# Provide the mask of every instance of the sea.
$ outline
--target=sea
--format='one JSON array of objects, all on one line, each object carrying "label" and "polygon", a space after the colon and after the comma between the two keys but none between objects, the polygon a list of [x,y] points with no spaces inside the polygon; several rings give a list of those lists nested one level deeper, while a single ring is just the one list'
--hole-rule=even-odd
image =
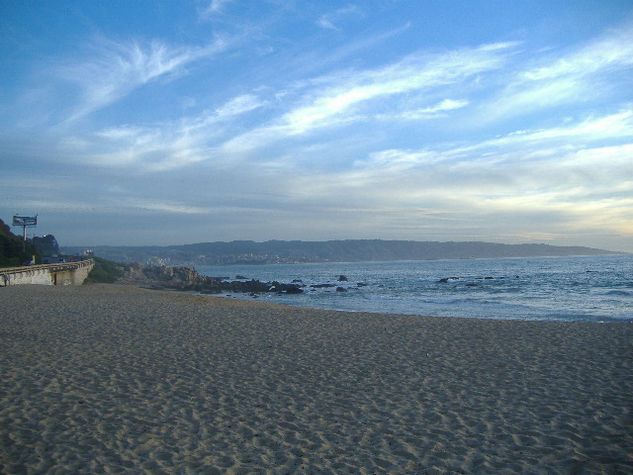
[{"label": "sea", "polygon": [[633,321],[633,255],[609,255],[602,256],[432,260],[377,262],[353,262],[215,266],[197,266],[196,270],[201,274],[214,277],[254,279],[266,282],[276,281],[301,285],[304,292],[300,294],[283,294],[269,293],[254,295],[226,292],[226,297],[258,300],[314,308],[346,311],[493,319],[614,322]]}]

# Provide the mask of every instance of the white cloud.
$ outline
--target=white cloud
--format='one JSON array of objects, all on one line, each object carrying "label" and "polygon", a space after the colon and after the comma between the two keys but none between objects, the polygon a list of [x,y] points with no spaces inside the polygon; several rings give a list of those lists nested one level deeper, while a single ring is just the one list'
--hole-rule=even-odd
[{"label": "white cloud", "polygon": [[[324,128],[348,124],[375,116],[371,108],[374,101],[381,101],[412,92],[421,93],[462,83],[481,73],[497,69],[503,64],[507,51],[514,43],[481,46],[476,48],[456,50],[436,55],[411,55],[399,61],[380,68],[357,71],[344,70],[314,79],[304,86],[300,100],[279,118],[227,141],[223,147],[227,150],[245,150],[296,135],[306,134]],[[457,109],[468,104],[466,100],[451,100],[447,99],[421,113],[428,114]],[[397,114],[403,113],[397,109],[390,113]]]},{"label": "white cloud", "polygon": [[[633,112],[623,112],[580,121],[567,127],[548,130],[523,131],[465,147],[445,148],[439,144],[421,150],[388,149],[370,154],[366,160],[356,160],[352,171],[328,174],[299,183],[304,193],[312,193],[316,196],[336,196],[338,189],[354,190],[355,195],[372,197],[367,206],[377,203],[405,207],[436,206],[441,209],[486,210],[491,213],[559,213],[579,223],[597,219],[596,213],[603,216],[605,229],[627,229],[626,221],[630,221],[633,197]],[[602,145],[604,139],[621,138],[625,143],[614,145]]]},{"label": "white cloud", "polygon": [[598,117],[590,117],[571,125],[546,129],[516,131],[507,135],[454,149],[451,153],[455,155],[478,150],[503,147],[507,147],[511,145],[519,145],[524,148],[528,142],[541,143],[545,141],[565,140],[574,139],[576,145],[608,139],[613,139],[633,137],[633,109],[627,108],[616,113]]},{"label": "white cloud", "polygon": [[233,116],[245,113],[261,107],[265,105],[265,102],[261,101],[257,96],[250,94],[244,94],[230,100],[220,107],[215,110],[218,117],[224,117]]},{"label": "white cloud", "polygon": [[202,214],[208,214],[211,210],[206,207],[202,207],[187,205],[180,203],[163,202],[151,200],[139,200],[141,201],[132,202],[125,205],[125,207],[139,208],[145,210],[173,214],[189,214],[193,215]]},{"label": "white cloud", "polygon": [[433,106],[420,110],[421,112],[426,113],[431,113],[458,109],[464,107],[469,104],[467,100],[458,100],[446,99]]},{"label": "white cloud", "polygon": [[187,64],[218,53],[226,48],[225,40],[217,39],[204,47],[172,47],[160,41],[152,41],[146,44],[140,44],[135,41],[127,43],[111,41],[102,41],[90,50],[90,56],[57,68],[56,75],[61,79],[77,86],[81,91],[79,104],[75,106],[74,111],[68,120],[73,121],[117,101],[138,87],[158,78],[181,73]]},{"label": "white cloud", "polygon": [[551,51],[544,57],[540,57],[531,63],[539,63],[506,78],[507,86],[497,93],[486,103],[482,105],[481,113],[476,120],[480,122],[496,121],[504,118],[524,115],[533,111],[543,110],[566,104],[579,104],[592,101],[611,92],[611,84],[614,78],[613,73],[633,73],[633,24],[626,25],[561,56]]},{"label": "white cloud", "polygon": [[512,84],[491,100],[483,104],[483,112],[477,120],[484,123],[504,118],[525,115],[536,110],[548,109],[558,105],[574,102],[583,102],[591,97],[590,92],[590,85],[571,76],[539,82],[535,85]]},{"label": "white cloud", "polygon": [[399,112],[388,114],[378,114],[373,117],[380,120],[425,120],[442,117],[445,117],[447,112],[454,111],[465,107],[469,104],[469,100],[461,100],[445,99],[440,102],[430,106],[416,109],[406,110]]},{"label": "white cloud", "polygon": [[63,141],[62,146],[67,156],[73,157],[82,163],[111,168],[124,167],[147,171],[162,171],[176,169],[214,157],[214,142],[224,135],[225,128],[229,128],[239,121],[239,116],[264,106],[266,103],[253,94],[244,94],[230,99],[215,109],[175,121],[158,122],[148,125],[122,125],[106,128],[95,132],[93,136],[69,137]]},{"label": "white cloud", "polygon": [[366,170],[379,169],[382,175],[387,169],[391,173],[395,172],[399,173],[407,169],[424,165],[428,166],[444,159],[438,152],[430,150],[422,150],[414,151],[408,150],[390,149],[372,153],[367,160],[360,160],[355,163],[356,168]]},{"label": "white cloud", "polygon": [[319,27],[326,29],[338,31],[340,29],[337,24],[347,17],[352,16],[357,16],[362,15],[361,10],[357,7],[353,5],[349,5],[349,6],[335,10],[335,11],[320,16],[316,22]]},{"label": "white cloud", "polygon": [[207,19],[222,12],[225,6],[233,0],[211,0],[207,7],[200,11],[200,17],[203,19]]},{"label": "white cloud", "polygon": [[[359,71],[351,75],[346,71],[342,83],[334,85],[322,92],[315,92],[312,98],[307,98],[308,104],[294,109],[283,116],[284,122],[296,133],[303,133],[314,127],[326,126],[329,119],[371,100],[458,83],[477,74],[498,68],[503,62],[505,49],[499,46],[491,50],[488,45],[477,48],[452,51],[432,57],[415,55],[408,57],[401,61],[376,70]],[[444,107],[451,105],[447,102]]]},{"label": "white cloud", "polygon": [[569,54],[546,65],[533,68],[520,74],[520,78],[531,81],[548,80],[565,76],[584,76],[593,74],[597,72],[612,68],[620,69],[629,67],[633,65],[633,23],[610,33]]}]

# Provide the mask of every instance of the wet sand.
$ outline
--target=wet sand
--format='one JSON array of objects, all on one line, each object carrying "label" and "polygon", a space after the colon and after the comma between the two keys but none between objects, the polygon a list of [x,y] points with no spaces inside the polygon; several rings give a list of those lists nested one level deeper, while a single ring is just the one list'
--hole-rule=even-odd
[{"label": "wet sand", "polygon": [[0,289],[0,473],[50,472],[245,473],[514,473],[633,473],[633,324],[564,323],[478,320],[335,312],[112,285],[54,287],[25,285]]}]

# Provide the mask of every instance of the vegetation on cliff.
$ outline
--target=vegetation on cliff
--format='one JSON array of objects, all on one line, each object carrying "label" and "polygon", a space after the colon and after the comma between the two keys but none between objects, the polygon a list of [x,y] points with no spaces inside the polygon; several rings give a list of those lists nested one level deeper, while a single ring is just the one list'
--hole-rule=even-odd
[{"label": "vegetation on cliff", "polygon": [[125,266],[99,257],[94,257],[95,264],[85,281],[85,283],[114,283],[123,276]]},{"label": "vegetation on cliff", "polygon": [[6,267],[21,266],[26,262],[31,260],[33,255],[39,256],[38,252],[30,242],[24,243],[21,238],[13,234],[8,226],[0,219],[0,267]]},{"label": "vegetation on cliff", "polygon": [[58,243],[55,237],[51,233],[43,236],[34,236],[31,242],[36,249],[40,252],[42,256],[58,256],[60,252]]}]

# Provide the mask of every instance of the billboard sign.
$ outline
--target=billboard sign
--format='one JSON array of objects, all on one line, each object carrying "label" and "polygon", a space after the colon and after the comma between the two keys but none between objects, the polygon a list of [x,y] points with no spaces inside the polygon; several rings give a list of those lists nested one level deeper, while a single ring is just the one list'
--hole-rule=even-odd
[{"label": "billboard sign", "polygon": [[33,226],[37,225],[37,216],[33,217],[19,216],[13,216],[13,226]]}]

